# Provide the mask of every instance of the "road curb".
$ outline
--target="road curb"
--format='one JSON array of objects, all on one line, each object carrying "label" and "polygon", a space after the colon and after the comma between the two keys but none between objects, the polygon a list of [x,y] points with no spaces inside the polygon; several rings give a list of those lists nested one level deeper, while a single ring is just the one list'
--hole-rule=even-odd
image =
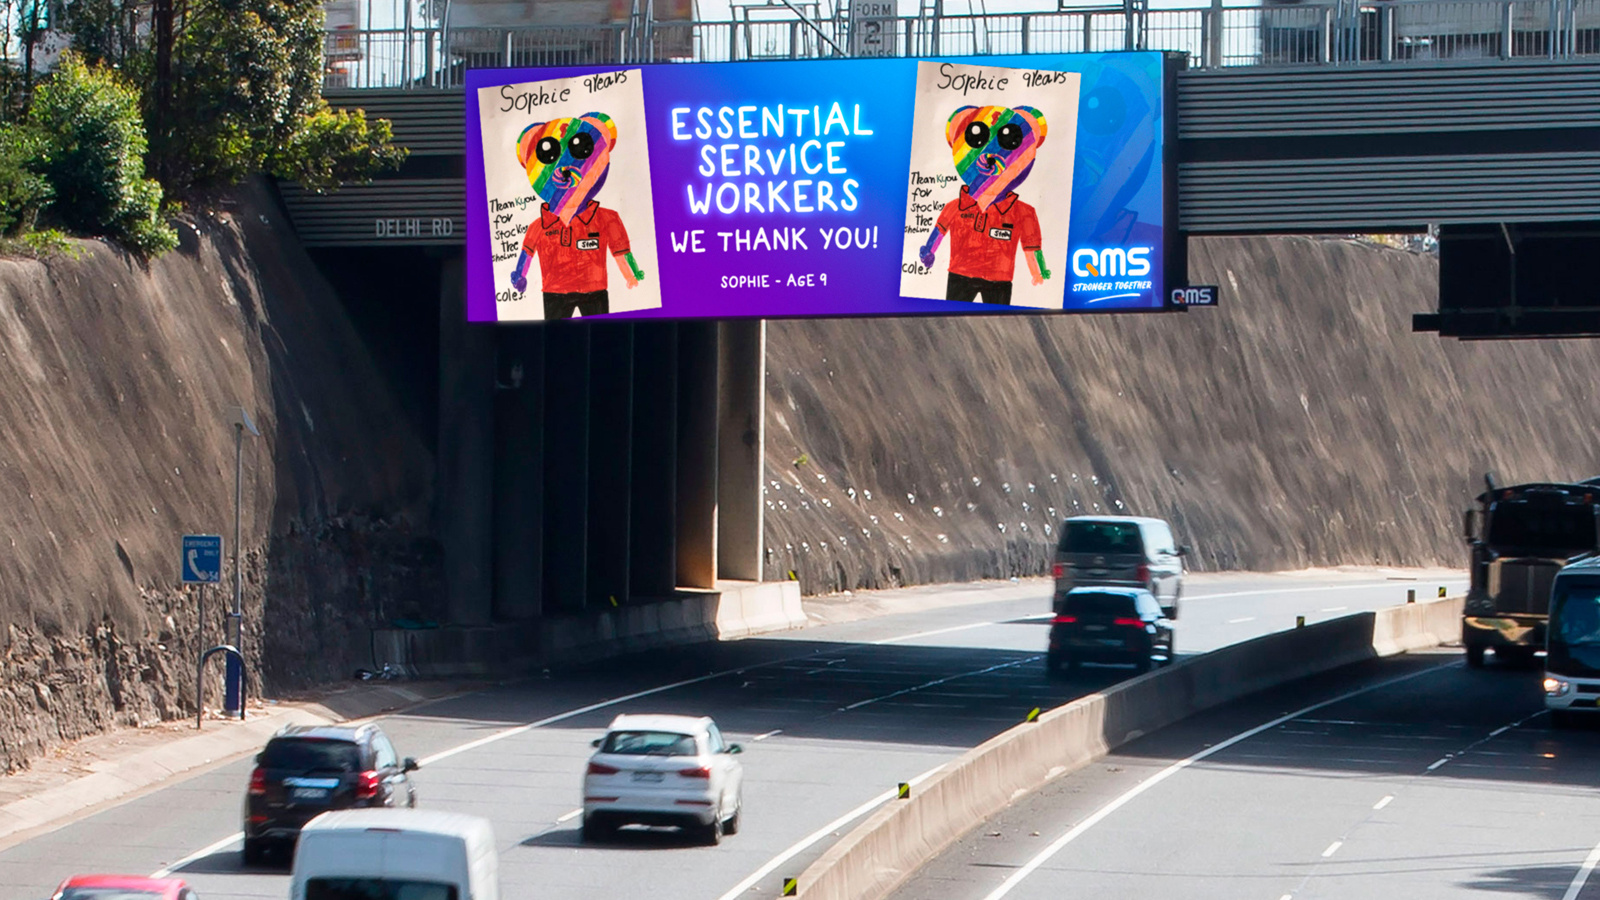
[{"label": "road curb", "polygon": [[255,751],[283,726],[349,722],[403,710],[463,692],[460,683],[364,684],[341,690],[311,701],[271,706],[250,712],[245,720],[209,720],[202,731],[131,754],[93,773],[0,806],[0,850],[76,821],[85,813],[119,803],[172,782],[234,761]]}]

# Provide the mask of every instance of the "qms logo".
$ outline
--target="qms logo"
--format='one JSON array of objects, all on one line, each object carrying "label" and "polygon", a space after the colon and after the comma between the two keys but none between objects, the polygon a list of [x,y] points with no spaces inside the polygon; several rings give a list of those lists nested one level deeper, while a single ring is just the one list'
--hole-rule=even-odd
[{"label": "qms logo", "polygon": [[1072,254],[1071,261],[1073,274],[1080,278],[1144,277],[1150,274],[1151,268],[1148,256],[1153,248],[1146,246],[1125,248],[1116,247],[1097,250],[1088,248],[1079,249]]}]

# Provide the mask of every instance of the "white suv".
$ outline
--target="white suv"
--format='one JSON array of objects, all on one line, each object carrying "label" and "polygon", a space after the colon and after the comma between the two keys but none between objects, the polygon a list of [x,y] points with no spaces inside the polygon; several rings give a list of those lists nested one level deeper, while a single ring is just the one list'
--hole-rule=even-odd
[{"label": "white suv", "polygon": [[678,826],[709,844],[720,843],[721,836],[738,832],[742,807],[742,767],[735,756],[743,751],[739,744],[728,744],[711,718],[670,715],[619,715],[612,721],[605,736],[592,742],[597,749],[589,761],[584,780],[582,834],[586,843],[610,837],[619,826],[630,824]]}]

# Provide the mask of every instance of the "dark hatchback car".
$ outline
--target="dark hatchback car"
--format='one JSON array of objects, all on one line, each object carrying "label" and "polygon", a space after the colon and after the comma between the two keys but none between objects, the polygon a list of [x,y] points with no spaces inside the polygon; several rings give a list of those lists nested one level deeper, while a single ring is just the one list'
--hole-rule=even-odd
[{"label": "dark hatchback car", "polygon": [[1142,673],[1155,665],[1169,665],[1174,659],[1174,623],[1167,617],[1150,591],[1140,588],[1083,587],[1070,590],[1056,601],[1047,654],[1048,671],[1052,674],[1074,670],[1084,661],[1131,663]]},{"label": "dark hatchback car", "polygon": [[257,756],[245,801],[243,854],[246,864],[259,864],[272,844],[277,843],[291,848],[301,828],[315,816],[331,810],[370,807],[415,806],[415,788],[407,774],[419,767],[413,758],[400,759],[386,735],[375,724],[356,726],[293,726],[277,733]]}]

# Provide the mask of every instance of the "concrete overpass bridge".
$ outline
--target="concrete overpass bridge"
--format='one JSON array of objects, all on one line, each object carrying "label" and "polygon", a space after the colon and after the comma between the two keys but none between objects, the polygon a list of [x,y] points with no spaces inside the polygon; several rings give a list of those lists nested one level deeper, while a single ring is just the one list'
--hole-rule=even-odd
[{"label": "concrete overpass bridge", "polygon": [[[395,657],[444,665],[506,658],[502,647],[561,644],[541,631],[553,617],[587,621],[594,640],[628,630],[617,617],[658,600],[762,579],[762,330],[757,323],[614,323],[596,327],[468,328],[461,320],[463,205],[462,74],[467,67],[832,57],[858,49],[849,19],[665,24],[638,20],[614,26],[404,29],[329,33],[328,99],[392,121],[395,139],[412,153],[401,171],[324,196],[281,184],[282,197],[301,239],[335,269],[348,265],[399,273],[380,289],[361,277],[340,286],[388,316],[398,296],[438,317],[440,493],[454,625],[471,630],[449,637],[389,634]],[[1179,228],[1190,235],[1439,231],[1443,274],[1439,312],[1417,316],[1417,328],[1463,337],[1600,331],[1600,300],[1527,282],[1533,261],[1555,259],[1599,235],[1600,231],[1600,4],[1593,0],[1342,0],[1326,5],[1135,9],[884,19],[882,53],[918,56],[1160,48],[1188,57],[1177,87]]]}]

